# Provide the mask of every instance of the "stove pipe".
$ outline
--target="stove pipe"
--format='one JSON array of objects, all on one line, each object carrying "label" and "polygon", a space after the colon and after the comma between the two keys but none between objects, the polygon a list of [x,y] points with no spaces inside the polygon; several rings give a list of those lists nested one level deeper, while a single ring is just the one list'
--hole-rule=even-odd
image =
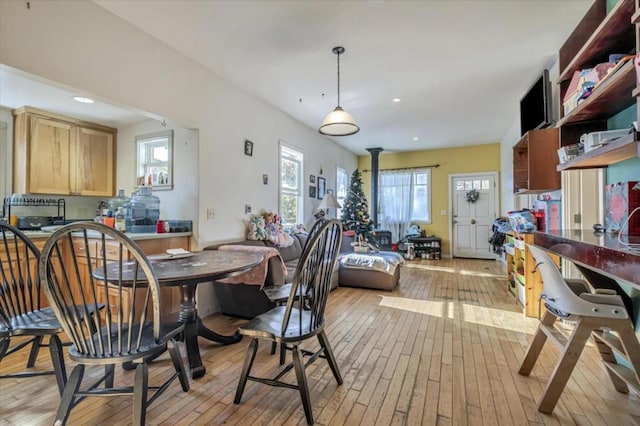
[{"label": "stove pipe", "polygon": [[378,210],[378,178],[379,166],[378,159],[380,153],[384,151],[382,147],[376,148],[367,148],[367,150],[371,155],[371,215],[374,226],[376,229],[378,226],[378,222],[377,218]]}]

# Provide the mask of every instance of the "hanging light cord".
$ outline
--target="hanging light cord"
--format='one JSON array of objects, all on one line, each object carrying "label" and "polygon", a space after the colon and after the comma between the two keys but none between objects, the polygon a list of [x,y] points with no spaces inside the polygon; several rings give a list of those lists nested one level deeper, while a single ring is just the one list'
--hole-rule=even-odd
[{"label": "hanging light cord", "polygon": [[337,56],[337,106],[340,106],[340,54],[338,51]]}]

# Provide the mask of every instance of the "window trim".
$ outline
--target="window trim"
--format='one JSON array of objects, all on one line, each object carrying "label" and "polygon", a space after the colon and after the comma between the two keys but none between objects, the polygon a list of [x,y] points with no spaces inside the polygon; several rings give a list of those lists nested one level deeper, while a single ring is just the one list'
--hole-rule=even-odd
[{"label": "window trim", "polygon": [[299,148],[280,140],[278,146],[278,211],[280,216],[284,218],[283,212],[281,211],[283,190],[282,183],[282,170],[283,148],[293,151],[300,155],[300,160],[294,160],[299,161],[300,167],[300,172],[298,178],[298,182],[299,192],[297,197],[298,199],[298,213],[296,221],[293,225],[294,226],[298,224],[304,223],[304,208],[306,191],[305,193],[305,180],[303,177],[305,176],[304,167],[304,152]]},{"label": "window trim", "polygon": [[146,165],[140,157],[141,146],[154,140],[165,138],[168,153],[167,164],[167,181],[163,185],[157,182],[153,182],[153,190],[172,190],[174,186],[173,159],[173,130],[162,131],[135,136],[136,150],[135,176],[138,181],[140,178],[140,172],[144,169],[145,173],[142,174],[146,175]]},{"label": "window trim", "polygon": [[[336,178],[335,182],[336,182],[334,194],[338,202],[342,205],[346,196],[340,200],[338,197],[338,192],[340,180],[339,177],[339,172],[343,170],[346,177],[346,188],[348,191],[350,177],[347,169],[336,165],[336,171],[335,176]],[[336,217],[341,220],[342,208],[336,210]]]}]

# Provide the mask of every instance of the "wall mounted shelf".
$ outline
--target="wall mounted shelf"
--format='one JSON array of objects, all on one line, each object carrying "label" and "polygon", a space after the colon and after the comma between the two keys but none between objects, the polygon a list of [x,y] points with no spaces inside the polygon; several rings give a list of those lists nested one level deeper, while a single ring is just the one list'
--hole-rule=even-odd
[{"label": "wall mounted shelf", "polygon": [[609,117],[619,112],[632,105],[635,101],[631,94],[636,86],[634,65],[632,60],[628,60],[619,70],[600,85],[593,93],[574,109],[557,122],[557,127],[572,123],[590,120],[596,120]]},{"label": "wall mounted shelf", "polygon": [[[622,53],[630,51],[634,46],[634,27],[630,24],[635,11],[634,0],[620,0],[610,12],[606,15],[606,1],[596,2],[576,29],[568,41],[559,52],[561,71],[558,81],[560,82],[571,79],[574,71],[593,65],[603,60],[594,62],[594,58],[605,59],[609,53]],[[598,27],[591,31],[595,23]]]},{"label": "wall mounted shelf", "polygon": [[558,171],[578,169],[606,167],[611,164],[626,160],[631,158],[640,157],[640,142],[638,142],[638,132],[633,133],[620,138],[611,142],[557,166]]}]

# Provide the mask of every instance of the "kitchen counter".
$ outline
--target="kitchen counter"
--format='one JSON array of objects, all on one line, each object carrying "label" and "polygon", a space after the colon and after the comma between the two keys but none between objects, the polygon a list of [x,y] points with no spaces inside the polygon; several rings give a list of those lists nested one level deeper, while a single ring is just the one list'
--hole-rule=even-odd
[{"label": "kitchen counter", "polygon": [[[128,237],[135,241],[144,240],[159,239],[179,237],[190,237],[192,234],[192,232],[179,232],[175,233],[125,233]],[[42,239],[47,239],[54,232],[40,231],[23,231],[26,236],[33,240]],[[88,232],[88,236],[91,237],[91,232]]]}]

